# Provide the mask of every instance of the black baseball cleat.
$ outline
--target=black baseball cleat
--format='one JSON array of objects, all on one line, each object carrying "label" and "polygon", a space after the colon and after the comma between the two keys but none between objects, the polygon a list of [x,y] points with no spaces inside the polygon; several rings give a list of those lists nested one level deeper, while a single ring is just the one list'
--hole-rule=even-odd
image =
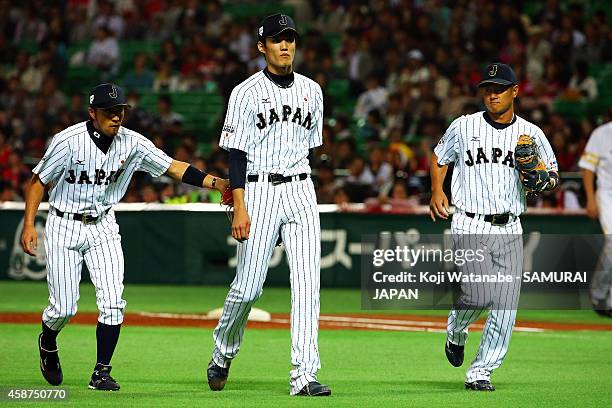
[{"label": "black baseball cleat", "polygon": [[464,358],[464,346],[461,346],[454,344],[447,340],[445,347],[445,353],[447,358],[451,365],[455,367],[459,367],[463,364]]},{"label": "black baseball cleat", "polygon": [[38,343],[40,358],[40,369],[43,376],[48,383],[55,386],[60,385],[63,380],[63,375],[60,363],[57,349],[53,350],[47,350],[43,348],[41,343],[42,333],[39,336]]},{"label": "black baseball cleat", "polygon": [[221,367],[214,362],[214,360],[211,360],[208,366],[207,371],[207,377],[209,386],[211,390],[216,391],[220,391],[224,389],[229,373],[229,366],[232,362],[228,363],[228,368]]},{"label": "black baseball cleat", "polygon": [[470,382],[466,382],[464,387],[468,390],[485,391],[495,391],[495,388],[491,382],[487,380],[476,380],[478,381]]},{"label": "black baseball cleat", "polygon": [[316,381],[312,381],[305,385],[302,389],[297,395],[304,396],[331,396],[331,390],[327,385],[323,385]]},{"label": "black baseball cleat", "polygon": [[118,391],[120,388],[120,386],[110,375],[112,368],[110,365],[105,365],[98,363],[95,368],[90,380],[89,384],[89,388],[94,390],[113,391]]}]

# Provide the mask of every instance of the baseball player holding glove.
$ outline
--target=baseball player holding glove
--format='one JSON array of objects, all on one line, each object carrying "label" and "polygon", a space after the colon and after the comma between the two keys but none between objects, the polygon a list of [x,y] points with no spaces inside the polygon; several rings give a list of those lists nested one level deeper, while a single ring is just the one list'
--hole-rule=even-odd
[{"label": "baseball player holding glove", "polygon": [[38,339],[41,375],[52,385],[61,385],[63,378],[56,339],[60,331],[76,313],[82,266],[84,261],[95,287],[99,316],[96,332],[97,346],[96,362],[89,384],[90,389],[115,391],[121,388],[111,375],[111,359],[118,341],[126,303],[122,296],[123,292],[124,262],[119,230],[112,207],[123,198],[135,171],[145,171],[155,177],[166,174],[175,180],[199,187],[214,188],[223,193],[227,190],[230,181],[205,174],[187,163],[172,159],[142,135],[122,126],[128,107],[123,89],[109,82],[93,87],[89,99],[89,120],[73,125],[55,135],[43,158],[34,169],[27,196],[21,245],[24,251],[34,257],[37,250],[37,233],[34,226],[34,219],[45,190],[49,188],[49,213],[45,229],[45,245],[49,294],[49,303],[42,315],[42,331]]},{"label": "baseball player holding glove", "polygon": [[320,221],[308,157],[309,149],[322,145],[323,101],[321,87],[309,78],[294,72],[292,66],[296,48],[297,32],[293,21],[288,15],[276,14],[264,19],[258,31],[258,49],[265,57],[268,66],[235,87],[231,94],[219,146],[229,151],[229,171],[234,204],[232,224],[232,236],[239,241],[237,248],[237,271],[226,299],[221,317],[213,335],[215,345],[207,371],[208,384],[212,390],[219,391],[225,387],[231,363],[238,353],[251,307],[261,295],[268,268],[268,264],[278,239],[282,238],[290,267],[291,297],[291,350],[290,395],[325,396],[332,394],[330,388],[316,381],[319,367],[318,334],[320,274]]},{"label": "baseball player holding glove", "polygon": [[522,272],[522,227],[519,217],[526,207],[526,192],[535,193],[554,189],[558,186],[557,164],[552,148],[540,128],[514,114],[514,100],[518,94],[517,78],[509,65],[494,63],[484,69],[479,87],[486,111],[463,116],[453,121],[434,150],[431,167],[432,189],[430,212],[432,220],[449,218],[448,200],[442,188],[449,163],[454,162],[452,178],[452,197],[456,210],[452,218],[451,231],[455,248],[484,246],[486,253],[483,262],[466,263],[457,269],[464,275],[500,274],[514,276],[512,283],[482,287],[469,283],[461,287],[462,293],[448,317],[445,353],[451,365],[459,368],[463,363],[469,325],[477,319],[484,310],[490,309],[477,354],[466,374],[465,387],[470,390],[491,391],[495,389],[490,380],[492,372],[500,366],[507,352],[515,320]]}]

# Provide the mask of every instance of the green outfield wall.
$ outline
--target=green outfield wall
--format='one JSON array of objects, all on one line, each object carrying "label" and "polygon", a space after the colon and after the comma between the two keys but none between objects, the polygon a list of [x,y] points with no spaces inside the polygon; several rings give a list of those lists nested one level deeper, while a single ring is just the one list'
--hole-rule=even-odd
[{"label": "green outfield wall", "polygon": [[[213,205],[152,206],[140,206],[120,205],[116,215],[120,228],[125,259],[125,283],[192,284],[229,284],[234,276],[236,243],[230,236],[228,221],[225,212]],[[406,233],[435,234],[444,232],[450,228],[450,222],[432,222],[422,209],[419,214],[378,214],[338,212],[326,205],[321,215],[322,237],[321,279],[323,287],[360,287],[360,264],[361,238],[363,234]],[[46,279],[45,253],[41,250],[36,258],[25,255],[20,248],[19,241],[23,220],[23,210],[19,205],[9,206],[0,204],[0,279],[31,280]],[[596,234],[601,232],[598,224],[583,215],[552,214],[542,215],[527,215],[521,217],[526,236],[533,233],[572,234]],[[289,284],[288,267],[282,247],[277,247],[271,261],[267,281],[268,285],[284,286]],[[41,209],[37,217],[36,225],[41,240],[47,212]],[[87,280],[89,276],[85,272],[82,279]]]}]

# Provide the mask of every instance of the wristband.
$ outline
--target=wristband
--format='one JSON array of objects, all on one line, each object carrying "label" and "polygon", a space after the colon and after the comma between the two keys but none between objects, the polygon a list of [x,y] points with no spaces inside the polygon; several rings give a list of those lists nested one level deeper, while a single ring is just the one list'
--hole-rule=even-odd
[{"label": "wristband", "polygon": [[182,177],[182,182],[198,187],[203,187],[203,181],[207,174],[190,165],[185,171]]}]

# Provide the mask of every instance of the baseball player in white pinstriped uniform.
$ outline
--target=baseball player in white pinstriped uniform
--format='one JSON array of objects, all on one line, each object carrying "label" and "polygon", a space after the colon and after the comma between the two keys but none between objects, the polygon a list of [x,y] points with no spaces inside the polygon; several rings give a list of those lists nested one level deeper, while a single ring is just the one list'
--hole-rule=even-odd
[{"label": "baseball player in white pinstriped uniform", "polygon": [[90,120],[72,126],[55,135],[45,155],[35,168],[27,196],[22,241],[23,251],[35,256],[37,241],[34,219],[45,190],[48,185],[50,207],[45,230],[45,245],[49,294],[49,304],[42,314],[42,332],[39,337],[40,367],[44,377],[52,386],[61,384],[63,377],[57,349],[56,338],[60,331],[77,311],[82,264],[86,264],[95,288],[99,315],[96,333],[97,343],[97,357],[89,388],[101,390],[119,390],[119,385],[110,375],[110,361],[118,340],[126,303],[123,297],[124,262],[119,231],[112,206],[122,198],[135,171],[145,171],[156,177],[165,173],[174,179],[200,187],[216,188],[223,192],[229,185],[229,181],[205,174],[186,163],[174,160],[157,148],[145,136],[121,126],[128,106],[123,91],[113,84],[100,84],[91,91],[89,112]]},{"label": "baseball player in white pinstriped uniform", "polygon": [[[472,247],[488,248],[483,263],[466,263],[461,270],[464,274],[499,273],[516,277],[522,276],[522,229],[519,217],[526,207],[526,191],[515,165],[514,151],[520,135],[530,135],[535,141],[548,172],[546,180],[537,184],[538,191],[551,190],[558,186],[557,163],[551,147],[540,128],[514,114],[514,99],[518,93],[517,79],[511,68],[505,64],[493,63],[486,68],[479,86],[486,111],[460,117],[453,121],[435,148],[431,166],[432,196],[430,207],[431,218],[435,221],[435,217],[446,219],[449,215],[447,198],[442,188],[449,162],[454,162],[451,187],[453,204],[456,208],[451,225],[454,244],[459,248]],[[500,366],[506,354],[515,320],[521,279],[509,283],[479,287],[473,284],[462,287],[462,296],[449,314],[445,350],[449,362],[455,367],[462,366],[469,325],[476,320],[485,308],[491,309],[484,328],[477,355],[467,371],[465,385],[468,390],[491,391],[495,389],[490,380],[492,371]]]},{"label": "baseball player in white pinstriped uniform", "polygon": [[264,18],[258,34],[258,49],[266,56],[267,68],[255,74],[234,88],[230,97],[226,118],[219,145],[229,151],[230,180],[234,201],[234,216],[232,224],[232,236],[239,241],[237,249],[237,272],[225,301],[222,315],[213,335],[215,346],[207,372],[209,387],[216,391],[222,390],[227,380],[230,364],[239,350],[248,316],[252,306],[261,294],[271,256],[279,238],[283,240],[290,268],[291,296],[291,357],[293,368],[290,373],[290,394],[315,396],[332,394],[328,387],[317,382],[316,374],[320,366],[318,346],[319,293],[320,285],[320,222],[308,158],[309,149],[322,145],[323,103],[322,92],[318,84],[292,70],[297,32],[290,16],[277,14]]},{"label": "baseball player in white pinstriped uniform", "polygon": [[[605,237],[605,245],[591,283],[591,298],[595,312],[604,316],[612,317],[612,239],[609,239],[609,234],[612,234],[612,150],[611,146],[612,136],[612,122],[608,122],[595,129],[591,135],[579,162],[579,166],[583,169],[582,174],[587,201],[587,213],[592,218],[598,217]],[[595,192],[595,175],[597,175],[597,188]]]}]

